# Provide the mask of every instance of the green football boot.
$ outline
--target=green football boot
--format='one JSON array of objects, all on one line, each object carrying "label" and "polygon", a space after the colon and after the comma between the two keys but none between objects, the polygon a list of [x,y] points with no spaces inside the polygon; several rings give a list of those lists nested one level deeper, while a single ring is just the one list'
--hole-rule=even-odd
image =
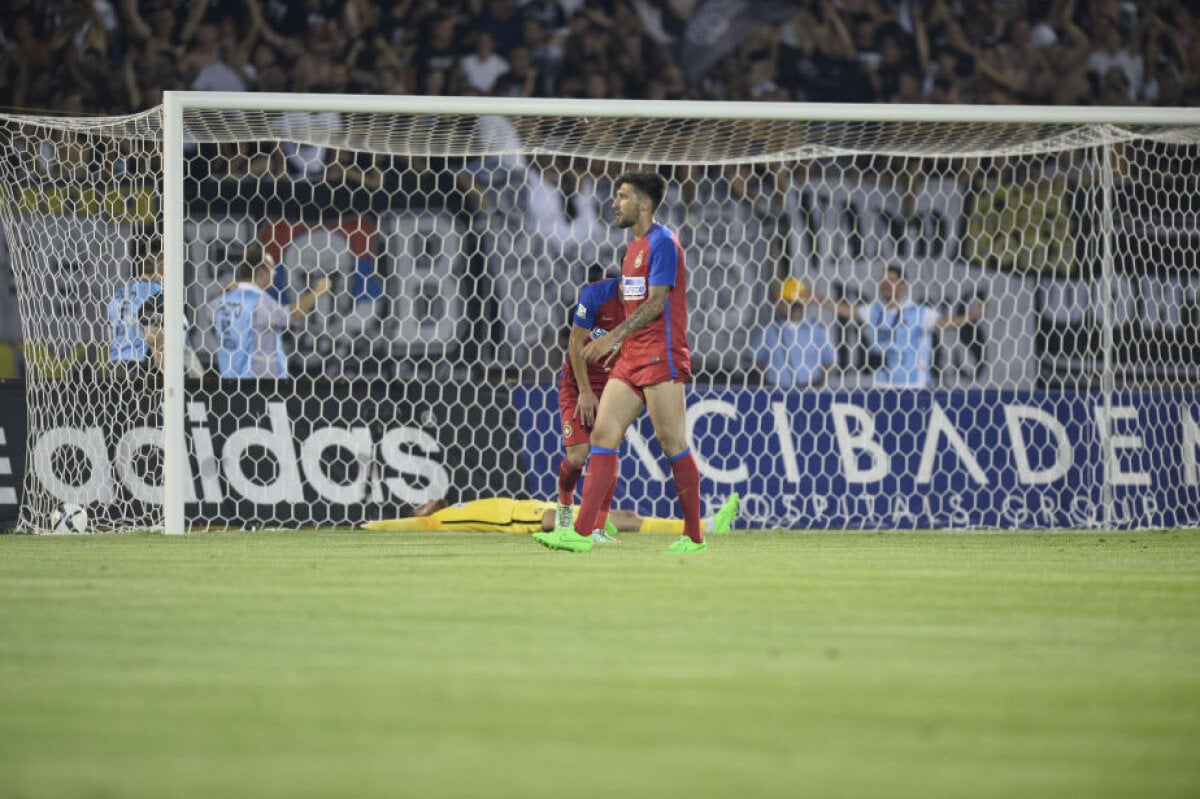
[{"label": "green football boot", "polygon": [[563,550],[573,552],[588,552],[592,550],[594,543],[591,537],[581,536],[573,528],[558,528],[552,532],[534,533],[532,537],[537,542],[551,549]]},{"label": "green football boot", "polygon": [[683,535],[668,547],[661,552],[671,554],[687,554],[703,552],[707,550],[707,546],[706,542],[702,541],[698,543],[693,541],[685,535]]},{"label": "green football boot", "polygon": [[709,532],[715,534],[722,534],[730,532],[733,522],[736,518],[738,513],[740,502],[740,498],[738,493],[734,492],[715,515],[712,520],[712,525]]}]

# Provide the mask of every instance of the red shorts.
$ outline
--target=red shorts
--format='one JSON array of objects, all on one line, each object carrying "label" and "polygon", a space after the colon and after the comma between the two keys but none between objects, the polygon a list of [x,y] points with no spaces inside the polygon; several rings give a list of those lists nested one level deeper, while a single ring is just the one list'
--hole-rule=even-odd
[{"label": "red shorts", "polygon": [[569,408],[561,408],[563,438],[565,449],[580,444],[590,444],[591,427],[583,425],[574,415],[574,405]]},{"label": "red shorts", "polygon": [[632,389],[644,403],[645,399],[644,391],[646,387],[668,382],[687,383],[690,379],[690,364],[676,370],[676,376],[672,378],[670,366],[666,361],[660,360],[647,363],[635,364],[621,357],[612,371],[610,378],[620,380]]},{"label": "red shorts", "polygon": [[[562,424],[564,447],[568,448],[580,444],[590,444],[590,433],[593,427],[581,423],[574,415],[578,398],[578,390],[573,387],[565,388],[560,384],[559,395],[559,401]],[[603,386],[592,385],[593,391],[598,397],[602,395]]]}]

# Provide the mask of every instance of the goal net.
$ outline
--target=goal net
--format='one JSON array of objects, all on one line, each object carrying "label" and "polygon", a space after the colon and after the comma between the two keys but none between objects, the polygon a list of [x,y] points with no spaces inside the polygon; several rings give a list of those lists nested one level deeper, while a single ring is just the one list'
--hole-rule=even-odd
[{"label": "goal net", "polygon": [[[84,504],[96,530],[341,526],[406,514],[428,499],[506,495],[552,499],[562,437],[555,385],[575,298],[587,280],[618,273],[626,232],[613,225],[614,180],[625,171],[656,169],[670,182],[656,219],[676,233],[686,254],[693,379],[688,388],[688,429],[709,511],[735,490],[743,497],[742,528],[1162,527],[1200,524],[1200,223],[1200,113],[1191,110],[850,106],[172,93],[163,108],[119,120],[0,116],[4,247],[17,290],[26,392],[27,431],[18,530],[41,531],[58,502]],[[645,418],[626,436],[616,505],[659,516],[676,515],[671,477]],[[222,341],[264,262],[265,279],[252,289],[278,303],[288,318],[256,339],[246,373],[227,364]]]}]

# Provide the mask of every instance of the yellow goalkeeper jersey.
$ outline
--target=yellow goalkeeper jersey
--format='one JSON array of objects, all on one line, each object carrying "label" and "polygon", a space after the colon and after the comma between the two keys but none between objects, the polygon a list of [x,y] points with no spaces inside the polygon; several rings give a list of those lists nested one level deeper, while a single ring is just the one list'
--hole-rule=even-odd
[{"label": "yellow goalkeeper jersey", "polygon": [[545,513],[556,509],[556,503],[537,500],[527,500],[499,497],[489,497],[444,508],[428,516],[372,521],[363,525],[364,529],[384,532],[401,531],[492,532],[516,533],[525,534],[543,531],[542,520]]}]

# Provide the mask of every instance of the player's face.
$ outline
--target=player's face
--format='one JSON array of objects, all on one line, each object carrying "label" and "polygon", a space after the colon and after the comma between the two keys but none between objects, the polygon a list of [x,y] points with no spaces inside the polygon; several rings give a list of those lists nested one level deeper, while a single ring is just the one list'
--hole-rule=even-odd
[{"label": "player's face", "polygon": [[638,221],[640,214],[640,197],[630,184],[625,183],[619,187],[613,201],[613,207],[616,218],[616,224],[621,228],[633,227]]},{"label": "player's face", "polygon": [[904,295],[904,282],[902,278],[894,272],[888,271],[884,276],[879,285],[879,294],[882,301],[888,303],[902,299]]}]

